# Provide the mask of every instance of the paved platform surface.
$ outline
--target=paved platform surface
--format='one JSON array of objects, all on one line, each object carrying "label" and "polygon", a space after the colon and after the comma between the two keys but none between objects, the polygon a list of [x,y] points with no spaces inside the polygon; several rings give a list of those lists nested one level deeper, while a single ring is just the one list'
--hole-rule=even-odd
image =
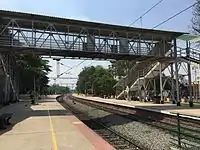
[{"label": "paved platform surface", "polygon": [[74,94],[72,95],[81,98],[85,98],[89,100],[99,101],[111,103],[124,105],[131,106],[137,108],[148,109],[157,111],[165,113],[179,113],[181,114],[190,116],[199,118],[200,120],[200,104],[194,104],[194,106],[193,108],[189,107],[189,104],[187,103],[183,103],[182,106],[178,107],[174,104],[155,104],[147,102],[131,101],[122,100],[110,99],[105,99],[98,97],[88,97],[80,95]]},{"label": "paved platform surface", "polygon": [[0,109],[0,113],[10,112],[14,113],[11,122],[12,124],[9,129],[0,131],[0,150],[110,150],[114,148],[86,126],[72,114],[69,110],[65,110],[54,98],[46,99],[40,101],[39,105],[31,105],[27,102],[21,102],[4,107]]}]

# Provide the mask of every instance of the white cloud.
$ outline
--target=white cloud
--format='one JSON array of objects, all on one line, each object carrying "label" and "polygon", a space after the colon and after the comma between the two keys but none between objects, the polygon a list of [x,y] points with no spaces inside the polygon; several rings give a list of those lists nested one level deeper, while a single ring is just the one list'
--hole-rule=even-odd
[{"label": "white cloud", "polygon": [[12,9],[14,2],[13,0],[0,0],[0,3],[1,9],[5,9],[8,10]]},{"label": "white cloud", "polygon": [[[71,73],[67,74],[63,74],[62,77],[78,77],[79,74],[82,70],[82,68],[91,66],[95,66],[100,65],[104,67],[105,68],[107,68],[110,63],[111,62],[105,61],[88,60],[87,60],[82,63],[81,65],[77,66],[77,65],[84,60],[78,60],[62,59],[60,62],[65,65],[73,67],[74,66],[76,66],[77,67],[75,67],[69,71]],[[48,76],[51,77],[56,77],[57,73],[56,72],[56,61],[51,59],[49,59],[50,61],[49,65],[53,66],[52,67],[52,72],[50,72]],[[69,85],[76,84],[76,81],[78,80],[72,79],[58,79],[56,83],[69,84]],[[60,74],[67,71],[69,68],[62,65],[60,65]],[[54,82],[54,80],[51,80],[50,84],[53,84]]]},{"label": "white cloud", "polygon": [[[55,16],[64,18],[68,18],[77,20],[90,21],[94,22],[97,20],[92,20],[88,17],[84,15],[84,11],[85,9],[79,1],[69,0],[62,0],[58,1],[48,0],[36,0],[32,1],[20,0],[0,0],[0,5],[2,9],[4,9],[12,11],[29,12],[37,14],[42,14]],[[77,77],[80,72],[84,66],[88,66],[95,65],[93,66],[100,65],[106,67],[107,65],[105,61],[91,61],[87,60],[82,64],[81,65],[70,70],[71,75],[63,75],[63,77],[70,76]],[[51,59],[48,60],[50,60],[49,65],[51,66],[52,72],[50,72],[48,76],[52,77],[56,77],[56,62]],[[65,64],[69,66],[73,66],[80,63],[81,60],[61,60],[62,63]],[[71,83],[71,82],[75,83],[77,81],[71,80],[60,80],[57,82]],[[65,66],[60,66],[60,73],[66,72],[65,71],[69,68],[63,67]],[[55,81],[51,80],[51,84]]]}]

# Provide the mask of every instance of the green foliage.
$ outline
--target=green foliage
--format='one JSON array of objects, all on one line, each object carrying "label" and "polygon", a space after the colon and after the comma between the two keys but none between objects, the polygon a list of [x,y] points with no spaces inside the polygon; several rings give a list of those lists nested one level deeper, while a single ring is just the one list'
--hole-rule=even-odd
[{"label": "green foliage", "polygon": [[28,56],[19,56],[16,58],[19,71],[19,80],[21,81],[20,84],[20,93],[26,93],[34,90],[34,79],[35,77],[36,85],[36,90],[41,92],[40,93],[44,93],[47,91],[48,83],[48,79],[47,75],[50,70],[50,67],[47,60],[42,60],[42,59],[38,57]]},{"label": "green foliage", "polygon": [[129,68],[130,70],[131,68],[135,63],[135,61],[118,60],[118,61],[111,62],[112,64],[112,65],[110,69],[114,75],[119,77],[120,79],[122,76],[126,76],[128,72]]},{"label": "green foliage", "polygon": [[192,24],[192,28],[195,34],[199,34],[200,32],[200,0],[195,0],[198,2],[195,6],[193,12]]},{"label": "green foliage", "polygon": [[53,85],[48,87],[48,94],[60,94],[69,93],[70,91],[69,87],[60,86],[55,84]]},{"label": "green foliage", "polygon": [[114,95],[115,91],[115,89],[113,89],[113,87],[116,83],[116,81],[109,70],[107,69],[102,68],[101,66],[96,66],[98,67],[91,66],[93,67],[88,67],[83,69],[83,70],[79,75],[79,77],[77,83],[77,92],[81,93],[85,93],[92,94],[96,96],[101,96],[108,95],[106,96],[113,95]]}]

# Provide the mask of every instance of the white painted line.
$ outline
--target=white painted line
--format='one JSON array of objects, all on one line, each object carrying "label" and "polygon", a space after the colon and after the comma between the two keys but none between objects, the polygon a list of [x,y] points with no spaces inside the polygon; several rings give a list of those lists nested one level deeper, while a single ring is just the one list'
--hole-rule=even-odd
[{"label": "white painted line", "polygon": [[83,122],[79,121],[75,121],[77,122],[71,122],[74,124],[83,124]]}]

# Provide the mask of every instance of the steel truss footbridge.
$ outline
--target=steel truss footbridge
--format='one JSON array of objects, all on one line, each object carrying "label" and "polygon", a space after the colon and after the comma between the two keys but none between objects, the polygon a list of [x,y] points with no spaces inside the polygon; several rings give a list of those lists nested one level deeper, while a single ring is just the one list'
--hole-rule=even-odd
[{"label": "steel truss footbridge", "polygon": [[[0,10],[0,43],[1,63],[3,67],[1,75],[2,76],[8,75],[4,78],[2,77],[2,83],[6,82],[4,89],[10,89],[10,92],[17,93],[17,83],[14,82],[17,78],[8,76],[13,69],[12,64],[7,63],[4,58],[8,56],[12,59],[14,55],[22,55],[49,56],[49,57],[56,56],[64,58],[86,58],[95,59],[120,60],[126,60],[135,61],[135,62],[128,78],[131,78],[127,84],[131,88],[135,88],[136,84],[139,87],[137,80],[144,78],[151,78],[155,77],[149,72],[152,70],[154,71],[158,69],[161,73],[165,68],[175,62],[175,68],[173,78],[178,78],[178,61],[183,58],[188,58],[184,61],[190,61],[190,48],[187,40],[187,47],[183,49],[177,48],[177,38],[187,33],[138,28],[100,23],[91,22],[60,18],[33,14],[7,11]],[[173,90],[179,93],[178,86],[179,82],[177,81]],[[135,70],[142,70],[143,74],[137,75]],[[161,90],[163,86],[161,82]]]}]

